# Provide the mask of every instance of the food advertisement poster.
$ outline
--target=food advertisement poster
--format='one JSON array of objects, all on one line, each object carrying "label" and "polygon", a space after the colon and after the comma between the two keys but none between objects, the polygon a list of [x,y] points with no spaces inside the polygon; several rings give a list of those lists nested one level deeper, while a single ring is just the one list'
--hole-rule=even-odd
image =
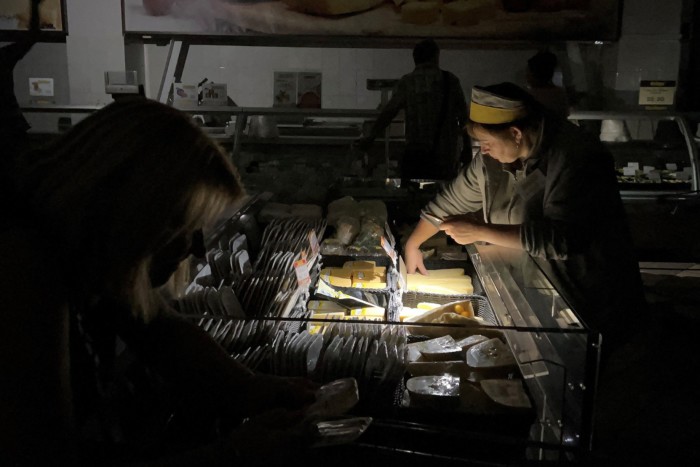
[{"label": "food advertisement poster", "polygon": [[173,105],[179,109],[190,109],[198,107],[198,92],[196,84],[175,83],[173,86]]},{"label": "food advertisement poster", "polygon": [[54,78],[29,78],[29,95],[32,97],[54,97]]},{"label": "food advertisement poster", "polygon": [[621,0],[321,0],[123,0],[124,29],[127,34],[158,35],[230,36],[230,38],[253,38],[263,44],[284,45],[284,38],[291,36],[306,38],[340,38],[351,45],[354,39],[405,39],[415,42],[415,38],[431,37],[449,39],[486,40],[616,40],[619,35]]},{"label": "food advertisement poster", "polygon": [[[20,33],[29,29],[30,24],[31,0],[0,0],[0,39],[7,37],[15,33]],[[65,0],[43,0],[39,6],[39,24],[42,32],[54,32],[65,33]]]},{"label": "food advertisement poster", "polygon": [[322,73],[318,72],[300,72],[298,75],[297,106],[301,108],[321,108],[322,106],[321,98],[322,94],[321,88],[322,80]]},{"label": "food advertisement poster", "polygon": [[296,98],[297,94],[297,72],[274,72],[274,96],[273,107],[295,107],[297,102]]}]

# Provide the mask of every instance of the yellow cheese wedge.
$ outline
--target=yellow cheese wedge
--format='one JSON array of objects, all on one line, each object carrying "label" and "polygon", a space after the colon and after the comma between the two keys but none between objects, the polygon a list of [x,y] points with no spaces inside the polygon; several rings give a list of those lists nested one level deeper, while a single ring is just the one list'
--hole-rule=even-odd
[{"label": "yellow cheese wedge", "polygon": [[385,280],[386,278],[386,267],[375,267],[374,270],[374,275],[380,277],[380,278]]},{"label": "yellow cheese wedge", "polygon": [[344,287],[352,287],[352,271],[338,268],[326,268],[322,270],[320,276],[322,280],[333,286]]},{"label": "yellow cheese wedge", "polygon": [[345,316],[345,312],[329,312],[327,313],[312,313],[311,318],[311,320],[316,319],[335,319],[342,320]]},{"label": "yellow cheese wedge", "polygon": [[407,275],[407,289],[410,291],[439,294],[444,295],[450,295],[473,294],[474,290],[471,280],[469,276],[447,278],[434,278],[416,273]]},{"label": "yellow cheese wedge", "polygon": [[449,269],[444,269],[428,270],[428,277],[433,278],[447,278],[460,277],[465,276],[465,271],[461,268],[447,268]]},{"label": "yellow cheese wedge", "polygon": [[440,12],[440,2],[436,1],[427,1],[423,2],[414,2],[406,3],[401,6],[401,21],[407,23],[423,25],[433,23],[438,20]]},{"label": "yellow cheese wedge", "polygon": [[442,305],[437,303],[421,302],[416,305],[416,309],[423,310],[431,310],[437,308]]},{"label": "yellow cheese wedge", "polygon": [[345,308],[338,304],[334,302],[327,300],[310,300],[308,303],[307,308],[309,311],[316,312],[345,312]]},{"label": "yellow cheese wedge", "polygon": [[399,317],[400,321],[405,321],[403,320],[408,319],[419,315],[425,311],[416,308],[404,307],[403,307],[399,313]]},{"label": "yellow cheese wedge", "polygon": [[374,317],[378,317],[383,318],[385,314],[385,309],[378,307],[368,307],[364,308],[354,309],[350,310],[350,316]]},{"label": "yellow cheese wedge", "polygon": [[296,10],[309,13],[325,16],[339,15],[364,11],[372,8],[384,2],[384,0],[281,0],[287,5]]}]

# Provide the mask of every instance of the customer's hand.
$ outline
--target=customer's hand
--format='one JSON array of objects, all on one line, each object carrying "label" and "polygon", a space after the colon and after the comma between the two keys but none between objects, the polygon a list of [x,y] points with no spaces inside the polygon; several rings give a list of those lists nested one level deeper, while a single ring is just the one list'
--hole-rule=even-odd
[{"label": "customer's hand", "polygon": [[422,252],[420,250],[419,245],[414,245],[409,242],[407,242],[404,248],[404,259],[407,273],[411,274],[416,272],[416,271],[424,275],[428,274],[427,270],[424,265]]},{"label": "customer's hand", "polygon": [[293,410],[300,409],[307,406],[315,401],[315,393],[320,385],[306,378],[298,377],[284,377],[272,375],[260,374],[256,374],[248,383],[247,391],[250,403],[256,407],[258,412],[275,408],[283,408]]},{"label": "customer's hand", "polygon": [[303,457],[305,452],[318,434],[314,424],[303,420],[303,415],[300,411],[291,412],[281,409],[277,409],[252,418],[233,431],[229,440],[239,456],[238,462],[244,466],[272,466],[293,464]]},{"label": "customer's hand", "polygon": [[369,150],[373,144],[374,140],[375,139],[368,136],[364,136],[357,139],[352,143],[354,147],[355,147],[365,152]]}]

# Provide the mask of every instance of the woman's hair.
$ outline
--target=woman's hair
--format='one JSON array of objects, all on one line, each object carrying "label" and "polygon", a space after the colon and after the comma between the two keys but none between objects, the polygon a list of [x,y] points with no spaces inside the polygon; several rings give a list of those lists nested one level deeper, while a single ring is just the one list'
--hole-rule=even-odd
[{"label": "woman's hair", "polygon": [[504,82],[497,84],[483,87],[483,89],[498,96],[512,100],[518,100],[522,102],[526,110],[526,116],[522,118],[510,122],[494,124],[479,123],[471,120],[468,121],[465,128],[470,137],[475,138],[474,129],[479,128],[494,136],[498,137],[505,140],[511,138],[509,128],[515,127],[521,130],[530,143],[534,143],[541,127],[544,116],[546,112],[540,103],[535,100],[529,93],[520,87],[510,82]]},{"label": "woman's hair", "polygon": [[155,300],[149,277],[150,262],[155,251],[183,233],[191,232],[216,219],[227,205],[244,194],[237,172],[220,148],[192,123],[190,118],[178,110],[151,100],[136,98],[114,102],[85,119],[29,161],[19,175],[19,189],[49,233],[59,237],[46,239],[66,251],[65,259],[70,262],[70,270],[87,290],[116,294],[132,306],[134,313],[148,319]]}]

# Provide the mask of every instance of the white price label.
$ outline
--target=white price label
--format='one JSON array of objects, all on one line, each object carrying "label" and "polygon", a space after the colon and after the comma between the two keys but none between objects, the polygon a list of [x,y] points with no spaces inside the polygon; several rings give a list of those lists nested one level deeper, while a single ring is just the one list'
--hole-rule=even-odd
[{"label": "white price label", "polygon": [[316,233],[314,230],[311,230],[308,236],[311,248],[312,256],[313,256],[317,255],[320,249],[320,247]]},{"label": "white price label", "polygon": [[380,242],[381,240],[381,245],[394,264],[395,266],[396,264],[396,256],[397,256],[396,252],[392,246],[389,241],[387,241],[385,237],[382,236]]},{"label": "white price label", "polygon": [[644,106],[670,106],[674,104],[676,85],[676,81],[668,81],[658,80],[650,81],[644,80],[640,82],[639,96],[639,100],[638,104]]},{"label": "white price label", "polygon": [[301,259],[294,262],[294,268],[297,280],[299,287],[305,287],[309,285],[311,281],[308,266],[306,259]]}]

